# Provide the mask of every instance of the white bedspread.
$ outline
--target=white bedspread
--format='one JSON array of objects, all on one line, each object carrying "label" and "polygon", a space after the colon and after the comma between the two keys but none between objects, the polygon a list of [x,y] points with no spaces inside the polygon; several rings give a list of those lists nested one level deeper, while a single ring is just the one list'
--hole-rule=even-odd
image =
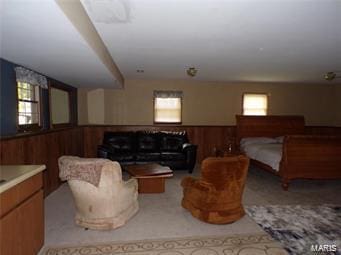
[{"label": "white bedspread", "polygon": [[280,143],[270,143],[268,144],[251,144],[247,145],[242,148],[248,157],[259,161],[271,167],[278,172],[279,168],[279,164],[281,160],[282,156],[282,144]]}]

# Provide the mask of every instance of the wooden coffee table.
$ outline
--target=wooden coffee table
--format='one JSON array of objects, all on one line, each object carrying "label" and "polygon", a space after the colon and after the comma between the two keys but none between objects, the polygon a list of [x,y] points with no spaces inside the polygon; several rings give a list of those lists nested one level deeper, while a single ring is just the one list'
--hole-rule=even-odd
[{"label": "wooden coffee table", "polygon": [[173,177],[173,172],[170,168],[166,166],[162,166],[158,164],[143,164],[139,165],[131,165],[125,166],[125,170],[133,177],[137,179],[138,183],[138,193],[163,193],[165,190],[165,178]]}]

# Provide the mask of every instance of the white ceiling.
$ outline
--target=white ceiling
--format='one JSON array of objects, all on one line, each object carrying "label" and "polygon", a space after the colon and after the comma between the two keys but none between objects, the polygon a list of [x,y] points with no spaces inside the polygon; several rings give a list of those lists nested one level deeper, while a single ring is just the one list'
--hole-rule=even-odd
[{"label": "white ceiling", "polygon": [[40,72],[46,75],[71,85],[79,87],[101,87],[114,88],[118,85],[112,75],[85,41],[53,0],[0,0],[2,5],[1,12],[1,57],[8,60]]},{"label": "white ceiling", "polygon": [[[195,66],[199,70],[195,80],[240,82],[293,82],[316,83],[326,82],[323,78],[323,74],[328,71],[341,71],[341,0],[81,0],[99,34],[125,79],[194,79],[186,76],[185,68]],[[0,0],[1,10],[1,57],[28,67],[74,86],[83,87],[115,87],[115,79],[92,50],[53,0]],[[136,69],[143,69],[145,73],[137,73]]]},{"label": "white ceiling", "polygon": [[[185,75],[185,67],[194,66],[199,70],[196,79],[203,80],[242,82],[325,82],[322,75],[328,71],[341,70],[341,0],[335,0],[228,0],[129,0],[81,0],[99,33],[125,78],[172,79],[190,78]],[[137,73],[135,69],[145,69],[144,73]]]}]

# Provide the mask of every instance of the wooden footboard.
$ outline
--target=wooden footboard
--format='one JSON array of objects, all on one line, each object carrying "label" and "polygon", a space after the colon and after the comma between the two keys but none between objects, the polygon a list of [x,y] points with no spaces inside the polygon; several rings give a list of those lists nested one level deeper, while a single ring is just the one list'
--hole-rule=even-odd
[{"label": "wooden footboard", "polygon": [[298,135],[289,135],[284,138],[282,159],[280,165],[279,175],[281,176],[283,188],[287,189],[290,180],[299,178],[318,179],[330,179],[341,178],[341,136],[320,136]]},{"label": "wooden footboard", "polygon": [[290,180],[301,178],[314,179],[332,179],[341,178],[341,136],[316,136],[304,135],[305,125],[304,116],[245,116],[237,115],[236,118],[237,123],[236,138],[238,145],[241,138],[252,137],[274,137],[286,135],[283,146],[283,152],[279,172],[274,171],[271,167],[258,162],[255,162],[263,168],[279,175],[282,179],[282,187],[287,190]]}]

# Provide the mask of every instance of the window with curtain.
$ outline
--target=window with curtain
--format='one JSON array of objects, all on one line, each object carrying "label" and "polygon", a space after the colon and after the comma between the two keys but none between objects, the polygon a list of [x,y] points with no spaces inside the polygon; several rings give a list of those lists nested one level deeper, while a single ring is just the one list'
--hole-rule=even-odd
[{"label": "window with curtain", "polygon": [[34,125],[39,126],[40,122],[40,99],[39,86],[28,84],[30,83],[18,82],[17,81],[18,104],[18,122],[19,126],[26,125]]},{"label": "window with curtain", "polygon": [[243,96],[243,115],[267,115],[268,105],[268,95],[264,93],[259,94],[253,93],[245,93]]},{"label": "window with curtain", "polygon": [[48,86],[46,77],[23,67],[18,66],[14,68],[16,74],[17,88],[17,93],[18,105],[17,109],[18,115],[18,125],[20,131],[33,130],[39,129],[41,123],[40,100],[40,92],[41,88],[47,90]]},{"label": "window with curtain", "polygon": [[157,123],[181,123],[182,121],[181,117],[182,118],[181,114],[182,110],[182,92],[180,91],[154,91],[154,122]]}]

